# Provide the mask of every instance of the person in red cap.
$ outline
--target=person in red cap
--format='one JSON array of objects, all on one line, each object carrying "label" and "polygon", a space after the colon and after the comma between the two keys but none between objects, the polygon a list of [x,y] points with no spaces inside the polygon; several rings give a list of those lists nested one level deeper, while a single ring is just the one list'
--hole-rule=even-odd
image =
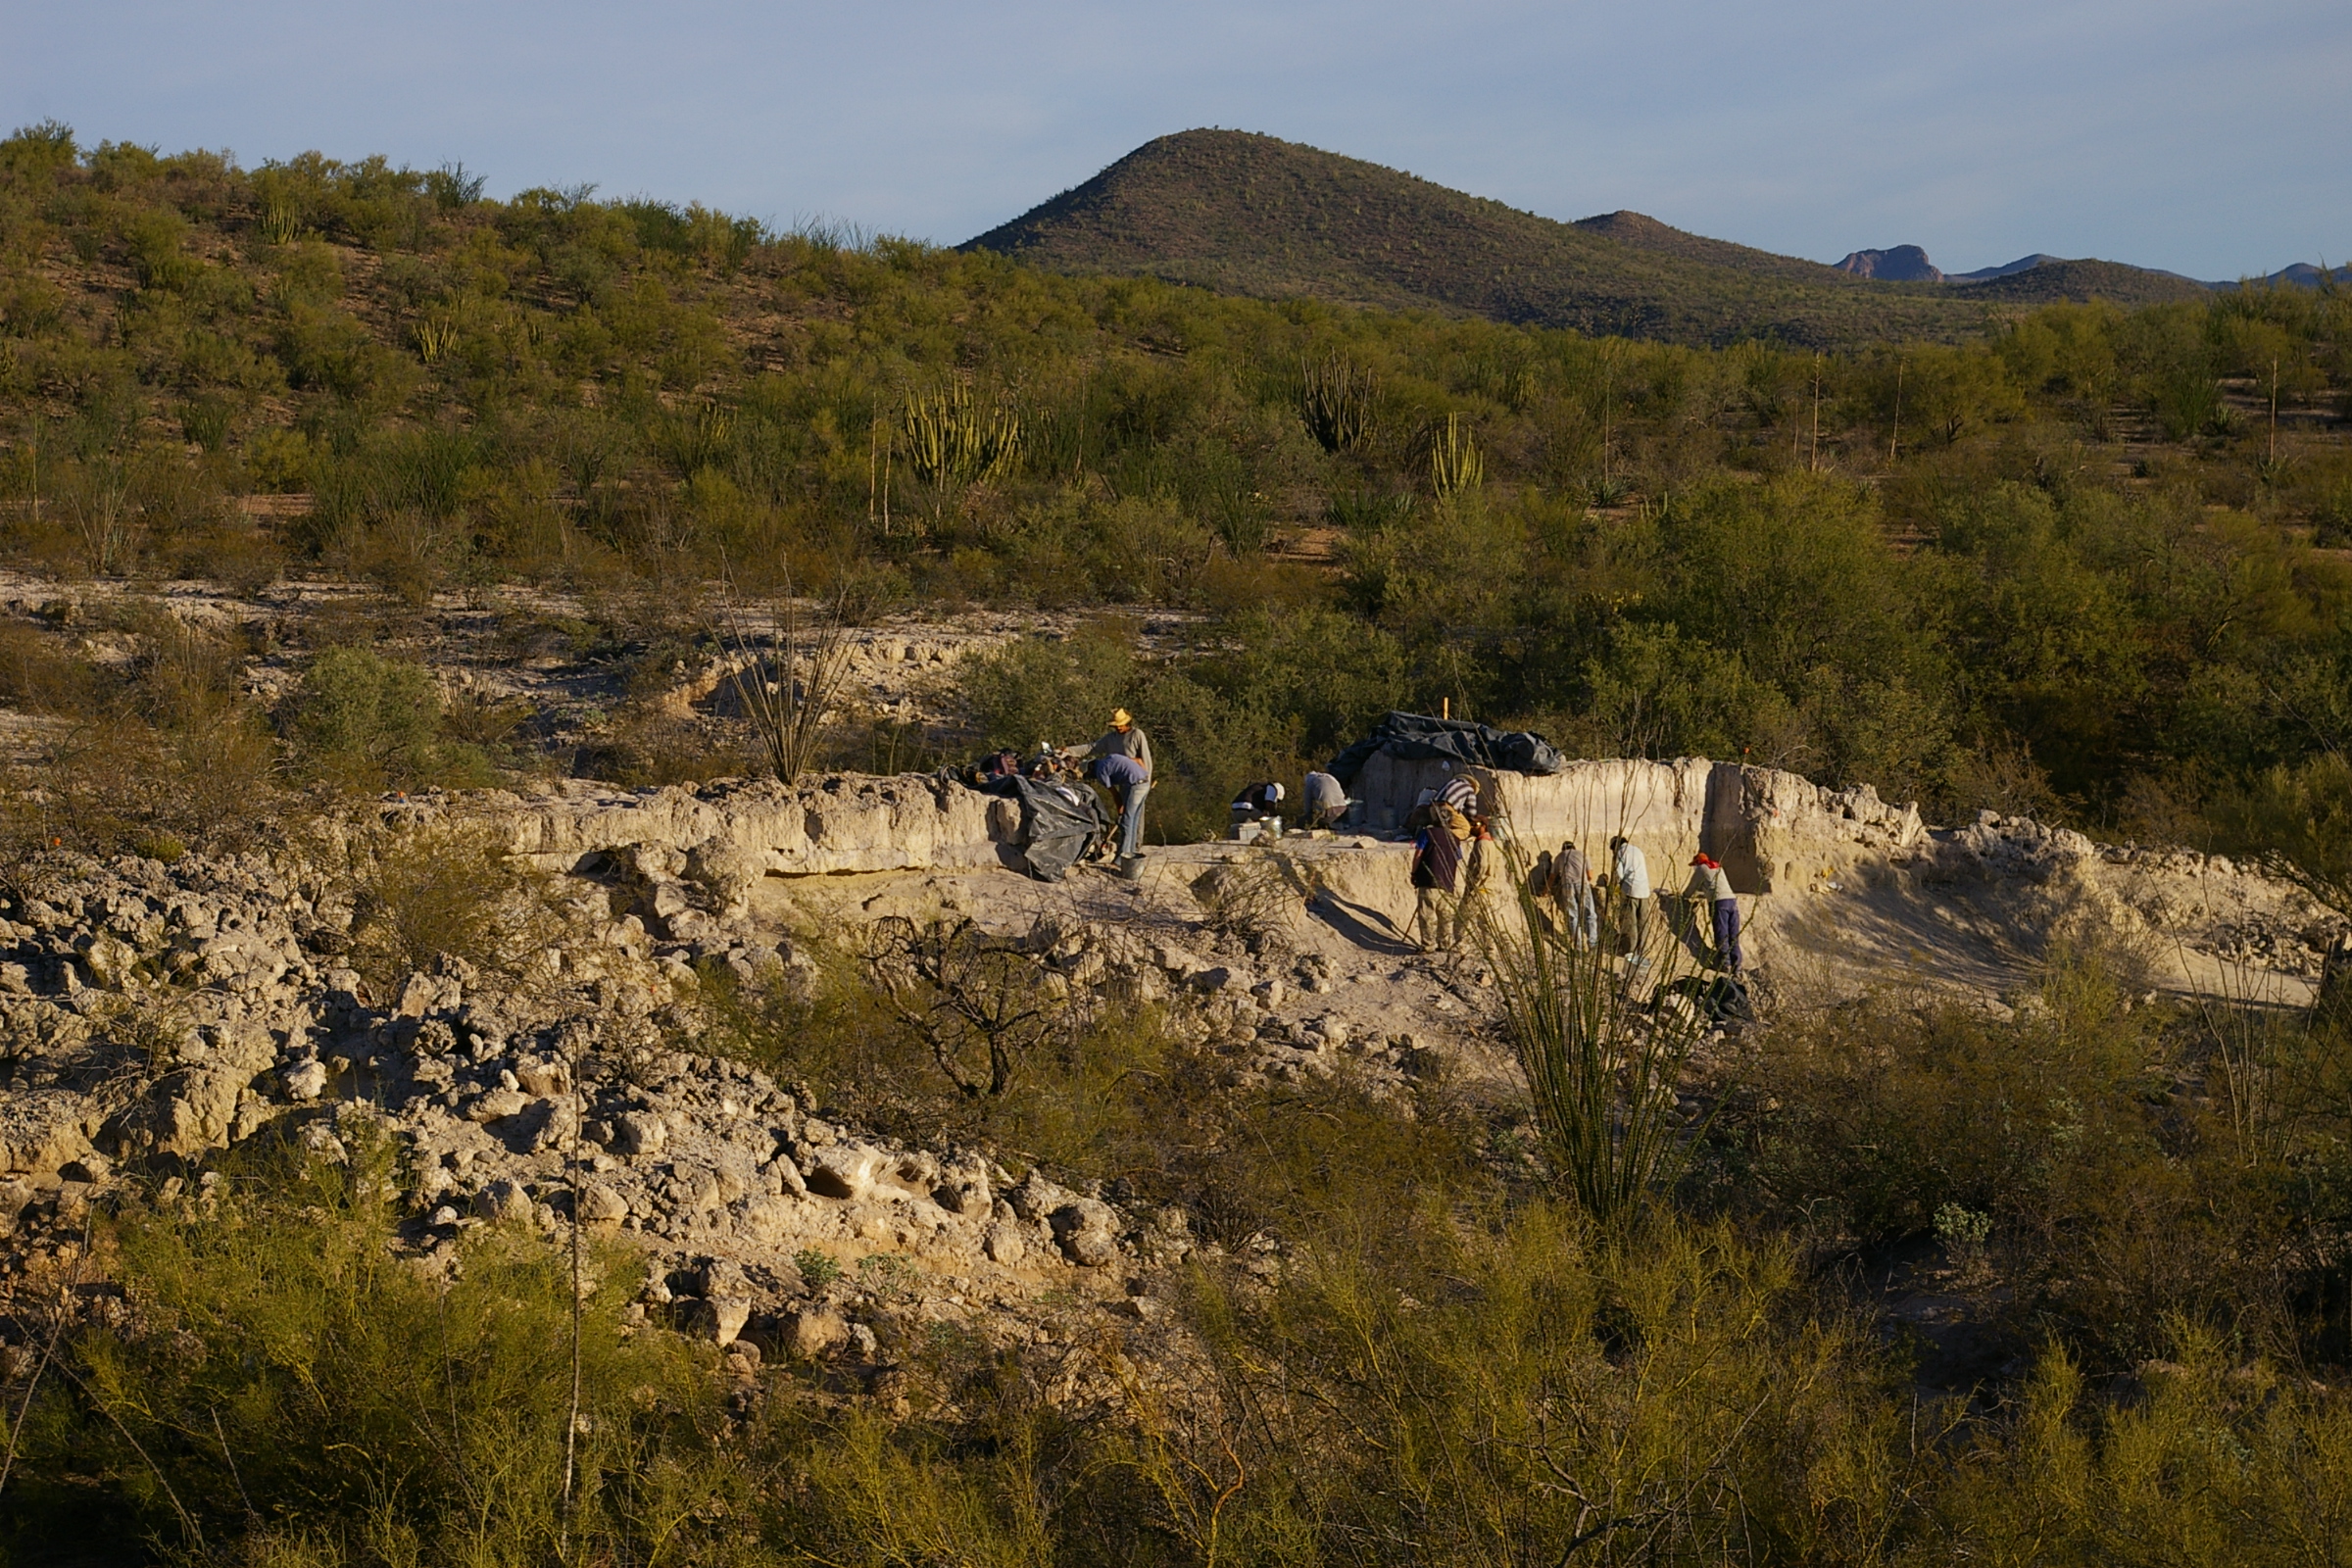
[{"label": "person in red cap", "polygon": [[1739,906],[1727,874],[1717,859],[1702,851],[1691,858],[1692,876],[1684,893],[1687,900],[1711,906],[1714,949],[1718,966],[1736,978],[1741,974],[1743,957],[1740,945]]}]

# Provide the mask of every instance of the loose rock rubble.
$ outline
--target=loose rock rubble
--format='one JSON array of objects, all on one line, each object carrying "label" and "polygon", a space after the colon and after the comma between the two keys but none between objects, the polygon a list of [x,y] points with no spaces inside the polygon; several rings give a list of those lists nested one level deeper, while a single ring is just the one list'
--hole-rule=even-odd
[{"label": "loose rock rubble", "polygon": [[[984,934],[1035,958],[1054,996],[1077,1007],[1154,1005],[1235,1090],[1344,1077],[1409,1116],[1426,1082],[1512,1097],[1509,1061],[1493,1037],[1493,980],[1467,956],[1419,956],[1400,937],[1411,907],[1403,847],[1355,838],[1169,849],[1141,885],[1090,876],[1047,888],[1008,871],[1003,803],[937,779],[832,777],[794,787],[741,783],[633,792],[580,785],[395,802],[268,855],[105,859],[54,854],[0,885],[0,1277],[64,1245],[99,1197],[130,1179],[202,1189],[217,1152],[280,1132],[330,1160],[393,1155],[408,1246],[425,1266],[448,1266],[469,1227],[507,1224],[561,1235],[573,1223],[643,1250],[651,1281],[634,1316],[727,1345],[743,1365],[782,1354],[879,1368],[931,1323],[953,1321],[996,1344],[1068,1346],[1083,1338],[1071,1314],[1154,1315],[1157,1272],[1199,1247],[1185,1215],[1005,1167],[989,1150],[894,1146],[744,1064],[681,1049],[705,1034],[704,977],[719,967],[756,986],[802,984],[808,937],[883,918],[971,912]],[[1933,950],[1957,980],[1995,995],[2024,969],[2018,932],[2119,933],[2313,988],[2352,963],[2342,922],[2292,887],[2214,857],[2095,845],[2079,834],[1989,813],[1962,829],[1932,833],[1863,791],[1786,798],[1773,774],[1753,794],[1782,891],[1756,903],[1754,956],[1774,967],[1829,951],[1856,974],[1900,968]],[[476,831],[548,878],[549,935],[490,975],[446,955],[379,989],[356,971],[352,844],[388,834]],[[1240,1249],[1251,1267],[1278,1265],[1262,1238]],[[1807,874],[1798,851],[1837,850]]]},{"label": "loose rock rubble", "polygon": [[[562,1235],[575,1212],[591,1233],[631,1239],[647,1252],[653,1283],[636,1315],[728,1344],[747,1337],[772,1353],[868,1353],[925,1314],[968,1319],[1010,1343],[1028,1343],[1075,1302],[1146,1316],[1139,1271],[1182,1259],[1194,1246],[1182,1212],[1130,1213],[1098,1192],[1065,1189],[1036,1169],[1019,1179],[978,1151],[900,1148],[823,1116],[800,1094],[740,1063],[677,1051],[703,1027],[690,952],[788,985],[791,944],[770,930],[731,948],[677,946],[612,905],[645,898],[643,880],[573,881],[566,937],[514,973],[488,977],[447,955],[379,995],[341,961],[353,921],[350,893],[292,855],[228,859],[52,857],[0,902],[0,1234],[24,1247],[59,1243],[98,1194],[132,1176],[194,1175],[207,1155],[276,1129],[336,1161],[384,1145],[402,1186],[406,1242],[427,1260],[454,1260],[464,1230],[512,1223]],[[1188,954],[1163,966],[1129,933],[1040,921],[1020,939],[1070,997],[1083,992],[1168,997],[1196,970]],[[1256,1014],[1239,992],[1186,1013],[1198,1040],[1245,1031]]]}]

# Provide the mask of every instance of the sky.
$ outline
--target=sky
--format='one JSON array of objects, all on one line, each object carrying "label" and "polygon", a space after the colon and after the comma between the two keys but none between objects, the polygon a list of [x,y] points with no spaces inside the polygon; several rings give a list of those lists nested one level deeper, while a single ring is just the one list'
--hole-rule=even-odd
[{"label": "sky", "polygon": [[1830,262],[1856,248],[1917,243],[1949,271],[2040,252],[2120,260],[2218,280],[2352,255],[2352,153],[2341,119],[2352,90],[2352,4],[2336,0],[1991,0],[1933,6],[1896,0],[1716,0],[1115,3],[1063,0],[868,0],[863,4],[489,0],[0,0],[0,122],[66,121],[83,139],[229,150],[248,167],[311,149],[430,168],[461,162],[501,197],[534,185],[704,203],[781,225],[821,219],[953,245],[1020,213],[1155,136],[1203,124],[1259,131],[1377,162],[1559,220],[1627,208],[1719,238]]}]

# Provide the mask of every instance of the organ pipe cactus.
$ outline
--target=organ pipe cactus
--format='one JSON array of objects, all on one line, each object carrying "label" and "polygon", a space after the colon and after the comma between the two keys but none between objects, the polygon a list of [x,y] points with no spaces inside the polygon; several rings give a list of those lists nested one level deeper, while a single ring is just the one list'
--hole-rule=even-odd
[{"label": "organ pipe cactus", "polygon": [[910,396],[902,420],[910,464],[919,479],[940,488],[955,484],[993,482],[1008,474],[1017,460],[1021,430],[1019,416],[1004,402],[985,411],[977,407],[969,381],[957,379],[932,392]]},{"label": "organ pipe cactus", "polygon": [[1334,354],[1319,363],[1307,362],[1302,367],[1303,385],[1301,415],[1309,431],[1328,453],[1361,450],[1372,433],[1375,385],[1372,376],[1344,355]]},{"label": "organ pipe cactus", "polygon": [[1431,459],[1433,483],[1437,495],[1442,498],[1476,489],[1483,483],[1483,459],[1474,439],[1460,427],[1458,416],[1448,414],[1444,437],[1432,444]]}]

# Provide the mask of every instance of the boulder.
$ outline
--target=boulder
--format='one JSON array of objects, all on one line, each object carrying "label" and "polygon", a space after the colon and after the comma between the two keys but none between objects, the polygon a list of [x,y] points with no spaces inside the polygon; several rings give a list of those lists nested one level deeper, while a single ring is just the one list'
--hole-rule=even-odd
[{"label": "boulder", "polygon": [[1107,1204],[1096,1200],[1079,1199],[1054,1211],[1049,1220],[1057,1243],[1066,1257],[1082,1266],[1099,1267],[1112,1262],[1117,1256],[1116,1212]]},{"label": "boulder", "polygon": [[205,1066],[184,1069],[161,1079],[152,1093],[154,1148],[157,1152],[190,1159],[226,1142],[234,1124],[238,1101],[252,1075],[239,1068]]},{"label": "boulder", "polygon": [[1040,1169],[1034,1168],[1004,1196],[1013,1212],[1022,1219],[1034,1222],[1043,1220],[1055,1211],[1076,1201],[1076,1195],[1051,1181]]},{"label": "boulder", "polygon": [[659,1152],[668,1141],[668,1126],[660,1115],[647,1111],[630,1111],[613,1118],[612,1147],[613,1152],[627,1156],[644,1156]]},{"label": "boulder", "polygon": [[1006,1267],[1018,1266],[1027,1252],[1026,1242],[1018,1225],[1008,1221],[999,1220],[988,1228],[982,1249],[990,1260]]},{"label": "boulder", "polygon": [[808,1191],[824,1197],[853,1200],[865,1197],[890,1161],[883,1152],[863,1144],[838,1144],[816,1151],[809,1156],[804,1174]]},{"label": "boulder", "polygon": [[98,932],[89,937],[81,955],[81,962],[97,986],[111,989],[120,988],[130,978],[139,956],[136,950],[120,938],[105,932]]},{"label": "boulder", "polygon": [[993,1210],[994,1200],[986,1176],[975,1172],[942,1184],[933,1191],[934,1201],[944,1210],[968,1218],[976,1219],[987,1215]]},{"label": "boulder", "polygon": [[515,1075],[522,1091],[536,1098],[560,1097],[570,1093],[570,1079],[568,1070],[563,1062],[526,1061],[515,1068]]},{"label": "boulder", "polygon": [[752,1308],[751,1299],[741,1296],[722,1296],[704,1298],[699,1316],[701,1329],[718,1346],[725,1347],[734,1343],[750,1319]]},{"label": "boulder", "polygon": [[519,1115],[531,1102],[520,1091],[501,1088],[489,1091],[473,1102],[466,1111],[467,1118],[479,1124]]},{"label": "boulder", "polygon": [[301,1062],[285,1070],[282,1080],[287,1096],[299,1102],[316,1101],[325,1088],[330,1076],[324,1064],[313,1058]]},{"label": "boulder", "polygon": [[92,1148],[83,1124],[90,1107],[86,1098],[73,1091],[50,1089],[0,1095],[0,1172],[15,1171],[36,1176],[49,1176]]},{"label": "boulder", "polygon": [[487,1220],[500,1221],[525,1217],[531,1213],[532,1205],[528,1193],[518,1182],[502,1178],[486,1183],[474,1199],[475,1211]]},{"label": "boulder", "polygon": [[808,1306],[786,1314],[780,1323],[782,1346],[791,1354],[804,1358],[815,1358],[841,1347],[851,1339],[849,1324],[837,1311],[825,1306]]},{"label": "boulder", "polygon": [[808,1196],[809,1190],[805,1177],[798,1164],[789,1154],[779,1151],[759,1168],[767,1180],[772,1193],[798,1198]]},{"label": "boulder", "polygon": [[38,1196],[36,1190],[30,1182],[18,1178],[0,1179],[0,1236],[12,1235],[24,1211],[32,1205]]}]

